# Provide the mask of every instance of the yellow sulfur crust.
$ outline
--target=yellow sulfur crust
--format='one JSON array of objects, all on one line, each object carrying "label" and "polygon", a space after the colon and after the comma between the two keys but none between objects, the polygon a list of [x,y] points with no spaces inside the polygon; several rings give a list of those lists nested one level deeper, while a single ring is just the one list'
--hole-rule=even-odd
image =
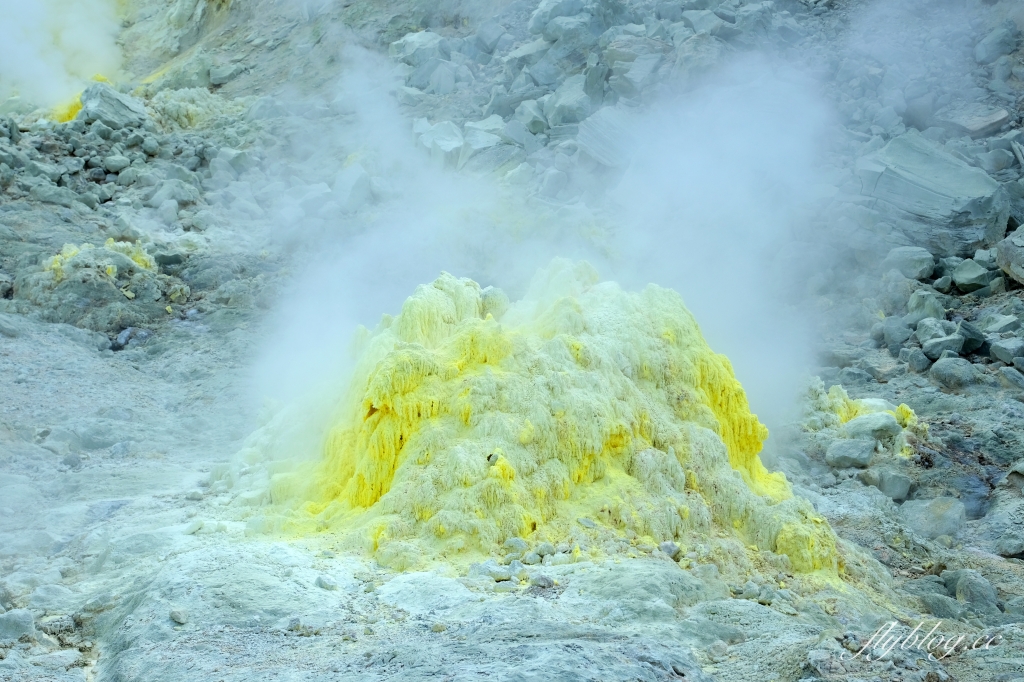
[{"label": "yellow sulfur crust", "polygon": [[508,537],[559,540],[582,533],[581,518],[595,539],[604,532],[684,542],[725,530],[750,545],[785,553],[798,571],[837,570],[835,539],[829,527],[805,501],[794,499],[783,474],[767,472],[758,456],[768,432],[751,411],[727,358],[710,349],[677,293],[651,285],[638,294],[624,291],[612,282],[600,283],[590,265],[557,261],[538,278],[526,299],[510,307],[502,293],[444,273],[430,285],[420,286],[395,318],[386,317],[368,341],[351,385],[324,440],[322,461],[309,470],[276,477],[270,491],[275,502],[292,505],[291,528],[363,532],[377,558],[400,565],[467,552],[495,553]]}]

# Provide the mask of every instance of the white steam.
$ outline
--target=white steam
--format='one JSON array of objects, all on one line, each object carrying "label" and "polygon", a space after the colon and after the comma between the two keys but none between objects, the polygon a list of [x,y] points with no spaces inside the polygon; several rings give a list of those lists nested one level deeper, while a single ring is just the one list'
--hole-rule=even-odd
[{"label": "white steam", "polygon": [[[790,70],[745,61],[717,75],[714,83],[675,99],[666,99],[633,121],[634,158],[627,172],[613,183],[612,204],[596,208],[597,220],[583,206],[555,208],[514,199],[490,181],[442,171],[415,145],[409,122],[398,113],[388,90],[387,67],[368,54],[350,51],[338,102],[351,109],[349,122],[329,131],[318,123],[316,141],[323,146],[333,134],[340,149],[356,144],[390,184],[394,195],[349,225],[333,225],[319,238],[272,322],[273,335],[261,364],[261,394],[287,399],[342,390],[352,334],[357,324],[375,326],[382,313],[396,313],[418,284],[432,281],[442,270],[505,289],[515,301],[536,269],[557,256],[591,260],[603,277],[637,289],[651,282],[677,290],[695,315],[714,350],[727,354],[751,397],[753,410],[770,422],[783,416],[782,405],[792,405],[796,388],[811,361],[809,324],[794,311],[787,286],[772,275],[775,255],[789,248],[791,228],[805,220],[816,182],[814,167],[829,116],[809,83]],[[340,166],[324,171],[320,181],[329,183]],[[589,196],[608,194],[596,183]],[[600,224],[611,223],[611,232],[601,233]]]},{"label": "white steam", "polygon": [[114,0],[0,0],[0,100],[16,95],[37,106],[53,106],[73,97],[80,91],[87,80],[98,74],[109,76],[119,69],[121,58],[116,38],[120,26]]},{"label": "white steam", "polygon": [[[663,103],[637,122],[639,149],[613,196],[622,209],[619,221],[628,226],[618,247],[625,259],[619,279],[639,287],[649,281],[677,290],[697,319],[712,348],[729,356],[757,414],[770,423],[781,418],[811,364],[812,338],[809,315],[796,296],[813,267],[811,251],[795,240],[810,220],[819,181],[815,172],[831,120],[830,112],[808,79],[785,65],[769,65],[764,57],[741,59],[715,74],[714,83]],[[778,266],[802,261],[804,268]]]}]

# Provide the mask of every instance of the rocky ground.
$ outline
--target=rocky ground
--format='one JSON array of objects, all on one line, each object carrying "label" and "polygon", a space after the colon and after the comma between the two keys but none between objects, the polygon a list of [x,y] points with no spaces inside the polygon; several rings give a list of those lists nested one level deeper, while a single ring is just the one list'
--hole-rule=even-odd
[{"label": "rocky ground", "polygon": [[[124,4],[122,78],[85,89],[80,113],[64,124],[14,97],[0,107],[0,680],[338,679],[669,680],[1015,680],[1024,678],[1024,206],[1024,13],[1015,2],[677,1],[561,0],[470,3],[143,0]],[[776,421],[765,457],[836,530],[847,565],[840,582],[795,573],[769,551],[722,556],[723,539],[684,548],[629,538],[614,561],[575,560],[571,546],[513,544],[504,558],[462,569],[397,572],[334,546],[329,538],[278,539],[256,533],[247,521],[265,503],[265,469],[235,453],[294,391],[333,373],[356,321],[370,323],[443,268],[514,289],[552,255],[585,256],[615,272],[630,269],[629,245],[640,244],[641,279],[674,271],[657,263],[710,244],[700,280],[673,280],[697,314],[705,286],[757,302],[762,288],[817,325],[798,417]],[[722,242],[651,227],[615,193],[660,144],[643,136],[667,102],[715,102],[716,88],[727,79],[741,96],[705,120],[711,149],[697,174],[771,188],[759,223],[773,235],[723,230]],[[812,173],[793,173],[795,146],[772,150],[776,128],[737,123],[765,79],[796,72],[813,97],[790,99],[781,118],[815,126]],[[912,646],[885,652],[871,634],[893,620],[902,633],[921,623],[967,642],[938,661]],[[776,356],[769,335],[750,329],[735,345],[764,346],[763,365]],[[642,185],[673,189],[641,173]]]}]

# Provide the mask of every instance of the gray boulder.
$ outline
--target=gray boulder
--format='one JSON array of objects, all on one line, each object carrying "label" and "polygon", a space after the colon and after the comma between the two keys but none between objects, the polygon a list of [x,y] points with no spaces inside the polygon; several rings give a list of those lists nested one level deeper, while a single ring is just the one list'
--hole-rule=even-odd
[{"label": "gray boulder", "polygon": [[975,46],[975,59],[980,64],[989,64],[995,61],[1001,56],[1010,54],[1016,49],[1019,33],[1015,24],[1008,20],[991,32]]},{"label": "gray boulder", "polygon": [[998,480],[997,485],[1012,488],[1021,493],[1024,493],[1024,460],[1018,460],[1011,465],[1007,475]]},{"label": "gray boulder", "polygon": [[227,64],[212,66],[209,71],[209,77],[211,85],[217,86],[225,84],[229,82],[238,76],[244,70],[242,66],[238,64]]},{"label": "gray boulder", "polygon": [[972,255],[978,249],[994,243],[1002,237],[1010,211],[1009,199],[998,183],[983,171],[946,152],[943,148],[912,130],[893,139],[882,148],[858,160],[856,170],[861,183],[861,194],[872,199],[869,207],[879,212],[886,221],[891,223],[913,243],[939,255]]},{"label": "gray boulder", "polygon": [[344,212],[354,212],[370,201],[372,193],[371,178],[361,164],[355,163],[341,170],[336,177],[332,186],[332,199],[337,202]]},{"label": "gray boulder", "polygon": [[995,615],[1000,613],[997,604],[997,596],[995,590],[989,581],[977,571],[972,569],[959,569],[950,571],[943,571],[941,575],[948,593],[955,595],[957,601],[967,604],[974,613],[988,615]]},{"label": "gray boulder", "polygon": [[94,196],[87,194],[80,195],[65,187],[59,187],[48,182],[44,181],[32,186],[30,196],[37,201],[73,208],[79,204],[89,205],[93,209],[97,204]]},{"label": "gray boulder", "polygon": [[888,412],[877,412],[856,417],[845,424],[845,431],[851,439],[872,440],[878,440],[884,442],[890,442],[900,434],[902,429],[894,416]]},{"label": "gray boulder", "polygon": [[488,54],[494,52],[500,38],[506,33],[504,28],[494,20],[482,23],[476,34],[476,42],[479,49]]},{"label": "gray boulder", "polygon": [[97,83],[88,87],[81,95],[82,108],[77,117],[87,123],[99,121],[110,128],[116,130],[128,127],[140,127],[147,121],[147,113],[142,102],[135,98],[118,92],[106,83]]},{"label": "gray boulder", "polygon": [[976,158],[979,166],[988,173],[995,173],[1010,167],[1014,164],[1016,160],[1014,156],[1010,151],[1001,149],[995,149],[988,152],[978,154]]},{"label": "gray boulder", "polygon": [[591,101],[584,88],[585,84],[585,76],[581,74],[566,79],[544,104],[544,114],[548,122],[552,127],[581,122],[591,113]]},{"label": "gray boulder", "polygon": [[905,500],[909,492],[912,481],[907,475],[887,469],[882,469],[878,474],[878,480],[876,487],[884,494],[895,501],[899,502]]},{"label": "gray boulder", "polygon": [[[892,357],[872,354],[860,359],[857,363],[856,367],[866,372],[876,381],[880,383],[885,383],[900,375],[905,373],[906,369],[894,361]],[[898,354],[898,345],[896,352],[891,355]]]},{"label": "gray boulder", "polygon": [[1024,390],[1024,374],[1012,367],[1001,367],[999,370],[1000,375],[1010,386],[1019,390]]},{"label": "gray boulder", "polygon": [[541,34],[550,22],[557,17],[572,16],[582,11],[583,5],[582,0],[542,0],[537,8],[530,17],[527,28],[533,34]]},{"label": "gray boulder", "polygon": [[1008,276],[1019,283],[1024,284],[1024,226],[1013,232],[997,244],[996,264]]},{"label": "gray boulder", "polygon": [[924,353],[929,359],[936,360],[943,356],[944,352],[949,351],[958,355],[961,353],[964,343],[964,338],[956,334],[931,339],[922,345],[922,349]]},{"label": "gray boulder", "polygon": [[145,199],[144,204],[152,208],[158,208],[166,201],[175,201],[179,207],[198,202],[201,196],[200,191],[193,186],[178,179],[165,180],[155,187],[150,195]]},{"label": "gray boulder", "polygon": [[15,609],[0,615],[0,641],[16,641],[23,635],[31,635],[35,633],[34,618],[31,612],[26,609]]},{"label": "gray boulder", "polygon": [[717,34],[722,27],[724,26],[725,22],[713,12],[709,10],[688,10],[682,12],[682,22],[696,33]]},{"label": "gray boulder", "polygon": [[955,329],[955,324],[942,319],[931,317],[922,319],[918,322],[915,333],[915,337],[922,345],[931,340],[943,337],[952,333]]},{"label": "gray boulder", "polygon": [[876,440],[837,440],[830,444],[825,455],[826,462],[831,466],[837,468],[847,468],[854,467],[863,468],[868,466],[875,452]]},{"label": "gray boulder", "polygon": [[910,295],[906,305],[908,313],[903,319],[904,323],[911,325],[917,325],[922,319],[930,318],[944,319],[946,312],[945,308],[936,293],[923,289],[919,289]]},{"label": "gray boulder", "polygon": [[672,69],[672,77],[677,85],[684,88],[694,86],[704,76],[714,69],[730,52],[731,48],[723,40],[706,33],[701,33],[689,37],[677,46],[676,59]]},{"label": "gray boulder", "polygon": [[992,270],[997,269],[996,260],[996,249],[978,249],[972,259],[978,264],[988,270]]},{"label": "gray boulder", "polygon": [[465,128],[464,140],[457,165],[457,169],[462,169],[471,158],[482,151],[493,148],[501,143],[501,139],[498,135],[478,129],[473,129],[468,124]]},{"label": "gray boulder", "polygon": [[391,44],[389,48],[390,56],[412,66],[417,67],[433,59],[446,60],[450,59],[450,48],[448,42],[441,36],[433,32],[426,31],[408,34],[401,39]]},{"label": "gray boulder", "polygon": [[1024,339],[1016,337],[1007,338],[992,343],[990,353],[992,358],[1009,364],[1013,364],[1013,359],[1019,357],[1024,357]]},{"label": "gray boulder", "polygon": [[920,247],[905,246],[892,248],[881,265],[884,272],[894,268],[899,270],[906,278],[920,280],[930,277],[934,271],[935,261],[931,253],[926,249]]},{"label": "gray boulder", "polygon": [[1000,334],[1008,332],[1012,332],[1020,329],[1020,321],[1015,315],[995,315],[989,318],[985,328],[985,332],[991,334]]},{"label": "gray boulder", "polygon": [[978,327],[971,323],[966,321],[961,321],[958,325],[955,333],[964,338],[964,342],[962,352],[969,353],[978,349],[985,343],[986,339],[984,334]]},{"label": "gray boulder", "polygon": [[972,292],[982,288],[990,283],[991,276],[988,270],[977,263],[972,259],[968,258],[963,261],[953,269],[952,278],[960,290],[966,293]]},{"label": "gray boulder", "polygon": [[914,332],[901,318],[889,316],[882,321],[882,329],[883,339],[887,347],[900,346],[912,337]]},{"label": "gray boulder", "polygon": [[1013,528],[1005,532],[997,539],[995,547],[996,553],[1005,557],[1015,557],[1020,558],[1024,557],[1024,535],[1019,528]]},{"label": "gray boulder", "polygon": [[936,112],[932,120],[936,126],[944,128],[957,135],[967,135],[973,138],[985,137],[997,131],[1011,119],[1008,110],[977,102],[955,104],[945,107]]},{"label": "gray boulder", "polygon": [[944,595],[938,594],[924,594],[919,596],[929,613],[939,619],[950,620],[957,620],[962,616],[965,609],[964,605],[956,600]]},{"label": "gray boulder", "polygon": [[914,500],[906,502],[900,507],[901,516],[907,525],[918,534],[928,538],[935,538],[942,535],[955,536],[966,519],[965,506],[957,498],[942,497],[928,500]]},{"label": "gray boulder", "polygon": [[578,128],[577,142],[582,152],[602,165],[614,168],[621,168],[627,166],[635,149],[637,141],[632,131],[630,115],[616,107],[603,107],[585,120]]},{"label": "gray boulder", "polygon": [[906,360],[908,368],[911,372],[921,373],[927,370],[932,364],[930,359],[926,356],[922,350],[918,348],[909,349]]},{"label": "gray boulder", "polygon": [[982,382],[982,373],[972,364],[963,358],[944,358],[935,362],[929,371],[929,376],[938,384],[949,389],[959,389]]},{"label": "gray boulder", "polygon": [[454,72],[451,68],[451,63],[445,60],[438,58],[432,58],[424,61],[416,66],[414,70],[408,75],[406,82],[408,86],[416,89],[425,91],[432,86],[437,87],[437,79],[432,79],[436,71],[443,66],[447,67],[453,79],[454,77]]},{"label": "gray boulder", "polygon": [[119,173],[126,168],[130,166],[130,160],[126,157],[122,155],[111,155],[103,158],[103,166],[106,171],[110,173]]},{"label": "gray boulder", "polygon": [[456,166],[464,142],[464,138],[460,129],[452,121],[444,121],[433,126],[420,136],[420,144],[430,152],[432,158],[440,164],[446,166]]},{"label": "gray boulder", "polygon": [[655,53],[638,56],[624,74],[611,76],[608,81],[609,87],[625,98],[635,98],[654,82],[660,65],[662,61],[662,55]]},{"label": "gray boulder", "polygon": [[579,49],[591,46],[597,43],[600,31],[595,31],[593,18],[588,14],[579,14],[574,16],[565,16],[557,17],[549,22],[543,31],[543,37],[550,42],[560,41],[574,49]]},{"label": "gray boulder", "polygon": [[543,111],[541,107],[536,100],[523,100],[516,109],[513,117],[522,123],[531,134],[539,134],[545,132],[549,126]]}]

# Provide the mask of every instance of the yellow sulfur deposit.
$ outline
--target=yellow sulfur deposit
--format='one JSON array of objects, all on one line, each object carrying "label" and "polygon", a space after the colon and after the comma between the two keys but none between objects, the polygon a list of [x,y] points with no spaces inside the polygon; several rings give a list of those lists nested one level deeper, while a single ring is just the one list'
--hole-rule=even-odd
[{"label": "yellow sulfur deposit", "polygon": [[767,472],[758,456],[768,431],[752,413],[727,358],[712,351],[677,293],[652,285],[638,293],[626,292],[613,282],[600,282],[591,266],[558,260],[538,276],[525,299],[510,306],[503,293],[445,273],[430,285],[421,285],[394,318],[387,316],[367,339],[346,398],[339,404],[324,440],[322,460],[303,472],[278,475],[270,486],[273,500],[293,508],[285,527],[358,533],[381,561],[401,568],[425,559],[452,557],[462,553],[494,553],[510,537],[557,542],[586,535],[594,546],[611,536],[697,542],[719,533],[735,536],[744,544],[784,553],[797,570],[837,570],[835,536],[806,501],[793,498],[783,474]]},{"label": "yellow sulfur deposit", "polygon": [[909,457],[914,451],[910,441],[914,439],[923,441],[927,440],[928,426],[920,421],[914,411],[905,404],[894,406],[886,401],[877,399],[851,399],[841,385],[832,385],[826,393],[823,383],[819,380],[810,389],[810,402],[814,407],[817,416],[813,421],[812,431],[822,428],[837,427],[863,415],[880,412],[887,412],[893,415],[903,431],[895,444],[895,453]]},{"label": "yellow sulfur deposit", "polygon": [[[65,266],[68,261],[79,253],[81,249],[73,244],[65,244],[60,253],[52,257],[47,264],[45,269],[53,272],[54,278],[56,282],[62,281],[65,276]],[[92,248],[92,244],[85,244],[82,248]]]},{"label": "yellow sulfur deposit", "polygon": [[51,116],[57,123],[65,123],[74,120],[82,108],[81,95],[79,94],[70,101],[63,104],[59,105],[53,109]]},{"label": "yellow sulfur deposit", "polygon": [[[74,98],[55,107],[51,112],[51,118],[59,123],[65,123],[74,120],[82,109],[81,92]],[[93,76],[93,81],[110,83],[109,79],[99,73]]]},{"label": "yellow sulfur deposit", "polygon": [[135,264],[144,269],[154,271],[158,268],[155,261],[146,251],[142,246],[136,243],[122,242],[116,241],[109,237],[104,244],[104,248],[124,255],[130,258]]},{"label": "yellow sulfur deposit", "polygon": [[[158,268],[155,261],[141,245],[133,243],[118,242],[108,237],[102,248],[110,252],[118,253],[130,259],[135,265],[144,270],[154,271]],[[60,253],[52,257],[44,268],[53,273],[55,282],[60,283],[66,276],[66,269],[70,261],[83,252],[96,253],[94,244],[86,243],[79,246],[72,244],[65,244]],[[116,264],[108,263],[103,266],[103,271],[113,280],[117,277],[118,269]]]}]

